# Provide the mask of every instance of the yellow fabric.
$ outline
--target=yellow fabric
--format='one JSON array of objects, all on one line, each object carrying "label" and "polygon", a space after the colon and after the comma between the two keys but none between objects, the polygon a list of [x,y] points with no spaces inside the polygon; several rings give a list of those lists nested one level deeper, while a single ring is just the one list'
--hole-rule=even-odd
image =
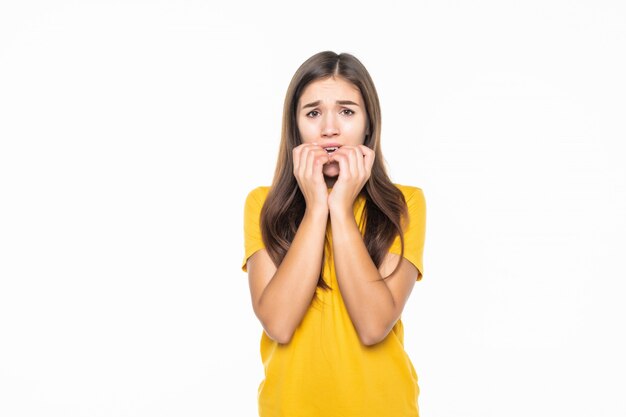
[{"label": "yellow fabric", "polygon": [[[340,294],[332,259],[332,240],[330,223],[326,233],[331,246],[325,248],[324,278],[333,290],[316,289],[318,300],[314,299],[289,343],[280,345],[262,331],[260,349],[265,376],[258,388],[258,410],[261,417],[419,417],[417,400],[419,393],[417,374],[404,348],[404,333],[401,318],[397,321],[392,330],[384,340],[373,346],[362,346]],[[421,280],[423,272],[422,257],[425,234],[425,200],[421,188],[395,184],[403,193],[407,202],[410,221],[404,233],[405,241],[404,257],[418,268],[417,280]],[[247,272],[247,259],[258,250],[264,248],[259,225],[260,211],[270,187],[257,187],[247,195],[244,211],[244,241],[245,251],[242,270]],[[355,218],[359,223],[365,200],[360,196],[355,203]],[[389,252],[400,254],[400,239],[398,235]]]}]

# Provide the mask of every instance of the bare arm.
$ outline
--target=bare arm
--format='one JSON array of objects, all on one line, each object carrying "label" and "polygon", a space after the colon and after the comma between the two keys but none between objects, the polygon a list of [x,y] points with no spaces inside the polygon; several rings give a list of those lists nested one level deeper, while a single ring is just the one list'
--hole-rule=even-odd
[{"label": "bare arm", "polygon": [[329,157],[322,147],[315,143],[300,145],[293,150],[294,174],[306,202],[305,213],[288,250],[279,267],[274,265],[265,249],[261,249],[251,256],[248,262],[249,281],[254,311],[269,336],[280,343],[288,343],[309,307],[315,292],[320,272],[329,211],[328,204],[328,194],[321,167],[329,161]]},{"label": "bare arm", "polygon": [[374,151],[363,145],[358,146],[344,146],[332,154],[331,159],[337,160],[340,166],[339,177],[329,197],[329,208],[333,240],[333,256],[338,283],[346,308],[361,341],[364,345],[374,345],[385,338],[401,314],[415,282],[418,272],[416,267],[404,258],[400,260],[400,268],[384,281],[380,278],[389,274],[399,259],[399,255],[388,253],[384,258],[379,271],[370,257],[354,217],[353,204],[359,192],[369,178],[375,155]]},{"label": "bare arm", "polygon": [[417,268],[405,258],[401,258],[401,264],[397,271],[384,281],[380,279],[392,272],[400,256],[389,252],[378,270],[368,253],[352,212],[334,215],[331,211],[331,219],[335,268],[339,287],[349,314],[361,341],[365,345],[373,345],[383,340],[399,318],[414,286],[417,275]]},{"label": "bare arm", "polygon": [[313,298],[321,269],[321,260],[323,252],[325,234],[328,217],[327,210],[311,210],[307,209],[290,247],[278,268],[274,265],[265,249],[259,250],[248,259],[248,267],[249,281],[254,311],[269,336],[280,343],[288,343],[305,314]]}]

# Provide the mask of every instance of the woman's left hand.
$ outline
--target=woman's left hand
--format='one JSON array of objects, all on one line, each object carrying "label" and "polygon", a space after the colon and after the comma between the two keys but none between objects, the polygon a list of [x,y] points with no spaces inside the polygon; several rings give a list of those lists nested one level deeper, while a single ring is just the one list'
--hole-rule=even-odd
[{"label": "woman's left hand", "polygon": [[330,155],[330,160],[339,162],[339,175],[328,198],[329,209],[331,213],[336,212],[347,212],[352,213],[354,201],[370,177],[375,155],[373,150],[364,145],[352,146],[344,145]]}]

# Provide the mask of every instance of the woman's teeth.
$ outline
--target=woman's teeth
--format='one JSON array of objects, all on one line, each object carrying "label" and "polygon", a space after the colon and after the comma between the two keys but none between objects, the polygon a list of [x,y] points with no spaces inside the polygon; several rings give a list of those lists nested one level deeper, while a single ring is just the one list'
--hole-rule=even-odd
[{"label": "woman's teeth", "polygon": [[326,148],[323,149],[325,149],[327,153],[331,153],[337,150],[339,148],[337,147],[330,147]]}]

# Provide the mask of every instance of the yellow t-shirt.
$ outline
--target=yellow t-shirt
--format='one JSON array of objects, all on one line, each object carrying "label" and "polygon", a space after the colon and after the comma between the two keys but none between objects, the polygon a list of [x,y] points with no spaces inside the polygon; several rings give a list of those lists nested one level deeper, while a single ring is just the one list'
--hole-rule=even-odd
[{"label": "yellow t-shirt", "polygon": [[[404,348],[403,324],[400,318],[384,340],[374,346],[364,346],[360,341],[343,301],[336,278],[332,256],[332,238],[329,218],[327,234],[331,246],[325,248],[324,279],[333,290],[327,291],[317,288],[316,293],[321,303],[314,298],[302,321],[287,344],[276,343],[263,330],[260,343],[260,350],[265,376],[258,388],[258,410],[261,417],[419,417],[418,400],[419,390],[415,369]],[[405,243],[404,257],[414,264],[418,270],[417,280],[421,280],[423,272],[422,257],[425,234],[425,198],[420,188],[395,184],[403,193],[407,202],[410,222],[404,233]],[[244,231],[245,253],[241,270],[247,272],[247,259],[258,250],[264,248],[259,222],[260,212],[270,187],[261,186],[252,190],[246,198],[244,212]],[[365,199],[360,195],[354,205],[355,219],[359,222]],[[390,252],[400,254],[400,239],[397,235]],[[360,225],[362,234],[364,225]]]}]

